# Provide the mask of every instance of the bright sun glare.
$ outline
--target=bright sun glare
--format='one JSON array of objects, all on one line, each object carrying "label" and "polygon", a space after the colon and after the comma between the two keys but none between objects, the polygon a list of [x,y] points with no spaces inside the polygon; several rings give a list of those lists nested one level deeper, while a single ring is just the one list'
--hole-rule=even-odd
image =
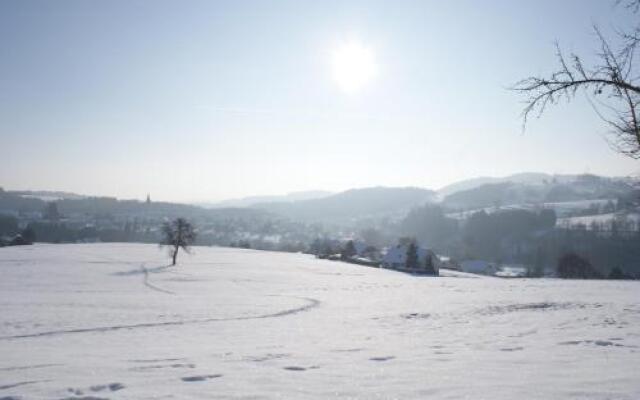
[{"label": "bright sun glare", "polygon": [[377,74],[377,67],[373,51],[359,41],[351,40],[342,43],[335,48],[331,55],[331,64],[333,77],[341,89],[346,92],[352,93],[358,91],[368,83]]}]

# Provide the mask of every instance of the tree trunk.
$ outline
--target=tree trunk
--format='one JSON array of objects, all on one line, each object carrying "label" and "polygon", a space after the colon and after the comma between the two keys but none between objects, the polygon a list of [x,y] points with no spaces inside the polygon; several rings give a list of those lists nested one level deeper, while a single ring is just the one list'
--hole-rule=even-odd
[{"label": "tree trunk", "polygon": [[180,247],[175,247],[172,257],[172,266],[175,266],[176,264],[176,260],[179,248]]}]

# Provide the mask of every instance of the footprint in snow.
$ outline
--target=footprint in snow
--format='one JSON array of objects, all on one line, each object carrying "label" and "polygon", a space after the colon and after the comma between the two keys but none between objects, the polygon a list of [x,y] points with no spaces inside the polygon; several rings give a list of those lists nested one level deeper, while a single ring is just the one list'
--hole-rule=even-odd
[{"label": "footprint in snow", "polygon": [[209,375],[204,375],[196,376],[182,377],[181,380],[185,382],[199,382],[207,380],[212,379],[218,378],[224,376],[221,374],[213,374]]},{"label": "footprint in snow", "polygon": [[261,356],[249,356],[242,358],[247,361],[258,362],[263,362],[272,360],[285,358],[290,357],[290,354],[286,353],[268,353]]},{"label": "footprint in snow", "polygon": [[283,369],[291,371],[305,371],[309,369],[317,369],[321,367],[317,366],[313,365],[315,366],[306,367],[294,366],[288,366],[283,368]]},{"label": "footprint in snow", "polygon": [[386,356],[384,357],[373,357],[369,358],[369,360],[374,361],[381,362],[390,360],[395,359],[395,356]]},{"label": "footprint in snow", "polygon": [[119,383],[115,382],[117,383],[113,383],[98,385],[94,385],[90,387],[90,390],[94,392],[98,392],[106,390],[112,391],[112,392],[120,390],[125,388],[124,384]]},{"label": "footprint in snow", "polygon": [[161,369],[172,368],[192,369],[196,367],[196,365],[191,363],[174,363],[176,364],[158,365],[151,365],[139,366],[128,369],[134,371],[145,371]]},{"label": "footprint in snow", "polygon": [[622,347],[622,345],[614,343],[610,341],[604,340],[595,340],[593,343],[598,346],[615,346]]},{"label": "footprint in snow", "polygon": [[410,313],[408,314],[401,314],[402,318],[411,320],[412,319],[427,319],[431,317],[432,316],[428,313]]},{"label": "footprint in snow", "polygon": [[186,358],[160,358],[156,359],[136,359],[128,360],[129,362],[136,363],[148,363],[161,362],[182,361],[186,360]]},{"label": "footprint in snow", "polygon": [[288,367],[284,367],[283,369],[291,371],[306,371],[306,369],[305,367],[293,366],[286,366]]},{"label": "footprint in snow", "polygon": [[575,341],[567,341],[558,343],[558,344],[563,345],[571,345],[588,344],[592,344],[597,346],[606,347],[610,346],[619,347],[630,347],[619,343],[615,343],[611,341],[605,340],[577,340]]},{"label": "footprint in snow", "polygon": [[334,352],[359,352],[365,350],[364,348],[347,348],[345,349],[337,349],[331,350]]},{"label": "footprint in snow", "polygon": [[511,348],[501,348],[500,351],[507,352],[520,351],[525,349],[522,347],[513,347]]}]

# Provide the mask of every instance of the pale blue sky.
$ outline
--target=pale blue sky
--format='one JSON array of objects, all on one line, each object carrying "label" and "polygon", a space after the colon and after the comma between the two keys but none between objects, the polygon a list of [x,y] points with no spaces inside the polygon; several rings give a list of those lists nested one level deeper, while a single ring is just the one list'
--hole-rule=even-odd
[{"label": "pale blue sky", "polygon": [[[551,109],[521,133],[521,98],[505,88],[531,74],[550,72],[555,65],[554,41],[589,58],[595,44],[590,24],[599,23],[605,30],[631,23],[632,15],[607,0],[483,1],[100,1],[0,1],[0,186],[10,189],[47,189],[142,199],[149,191],[154,199],[192,201],[317,189],[334,191],[371,185],[440,187],[456,180],[483,175],[500,176],[523,171],[624,175],[640,173],[640,164],[610,151],[603,137],[606,128],[583,99]],[[331,56],[344,40],[355,40],[368,48],[376,59],[377,74],[356,92],[344,92],[332,76]]]}]

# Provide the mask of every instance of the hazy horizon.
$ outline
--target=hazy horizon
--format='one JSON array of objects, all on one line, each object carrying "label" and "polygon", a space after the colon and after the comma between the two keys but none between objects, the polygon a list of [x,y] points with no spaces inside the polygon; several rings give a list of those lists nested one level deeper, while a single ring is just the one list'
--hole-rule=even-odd
[{"label": "hazy horizon", "polygon": [[[217,199],[200,199],[172,200],[154,197],[151,192],[143,193],[136,197],[122,197],[107,193],[87,193],[80,191],[60,190],[45,188],[24,188],[4,187],[0,185],[0,188],[10,191],[55,192],[62,192],[91,197],[111,197],[120,200],[135,200],[144,201],[149,194],[151,201],[183,203],[199,205],[224,203],[256,198],[282,197],[294,195],[309,194],[318,194],[321,196],[311,196],[310,198],[322,197],[321,194],[331,195],[341,193],[350,190],[355,190],[371,188],[417,188],[431,190],[438,192],[450,186],[470,180],[479,179],[502,179],[523,174],[529,174],[544,173],[539,171],[521,171],[510,174],[499,176],[476,176],[450,182],[442,186],[434,187],[415,185],[394,186],[390,185],[378,185],[351,187],[335,190],[327,190],[320,188],[305,190],[296,190],[285,192],[275,193],[251,194],[235,197],[228,197]],[[640,178],[637,174],[633,175],[604,175],[594,174],[606,178],[622,178],[627,177]],[[552,174],[546,173],[546,174],[554,176],[577,176],[583,174],[592,174],[591,172],[585,172],[583,173]]]},{"label": "hazy horizon", "polygon": [[212,201],[314,190],[340,191],[352,188],[378,186],[439,188],[460,180],[484,176],[504,176],[525,171],[561,174],[635,175],[640,172],[638,163],[609,149],[603,136],[607,128],[582,96],[550,109],[522,132],[521,98],[507,88],[531,74],[546,74],[555,68],[554,41],[589,60],[596,49],[591,24],[598,24],[606,33],[632,22],[632,15],[612,1],[545,1],[530,3],[502,1],[449,3],[430,1],[372,2],[368,1],[192,2],[153,1],[129,2],[53,2],[7,1],[0,3],[0,160],[0,186],[14,190],[52,190],[140,199],[150,193],[153,199],[184,202]]}]

